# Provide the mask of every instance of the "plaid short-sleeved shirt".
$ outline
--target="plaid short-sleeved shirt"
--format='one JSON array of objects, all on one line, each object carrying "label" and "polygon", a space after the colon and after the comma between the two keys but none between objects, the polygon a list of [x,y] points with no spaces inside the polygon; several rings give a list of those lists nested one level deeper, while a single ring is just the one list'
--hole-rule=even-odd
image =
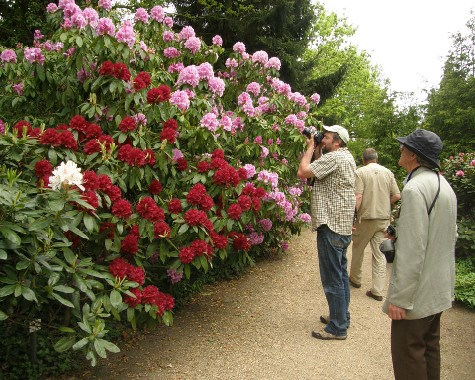
[{"label": "plaid short-sleeved shirt", "polygon": [[333,231],[342,235],[351,235],[355,208],[355,177],[356,165],[353,157],[347,148],[339,148],[338,150],[324,154],[318,159],[311,163],[311,167],[316,179],[312,189],[311,200],[311,205],[312,227],[315,229],[321,225],[325,224]]}]

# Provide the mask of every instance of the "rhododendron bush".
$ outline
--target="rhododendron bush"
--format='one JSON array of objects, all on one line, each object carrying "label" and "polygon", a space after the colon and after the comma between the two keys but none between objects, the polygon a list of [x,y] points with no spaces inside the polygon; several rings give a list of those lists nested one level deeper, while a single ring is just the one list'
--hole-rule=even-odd
[{"label": "rhododendron bush", "polygon": [[120,19],[111,8],[110,1],[101,0],[82,10],[71,0],[48,5],[49,20],[59,28],[49,41],[36,30],[34,46],[0,50],[0,320],[11,320],[28,325],[40,319],[42,328],[58,329],[63,335],[55,345],[56,350],[82,350],[93,364],[108,351],[118,352],[118,347],[106,339],[108,320],[127,320],[134,327],[146,318],[172,324],[173,287],[192,279],[195,273],[229,263],[242,266],[252,263],[252,257],[265,249],[286,250],[288,238],[309,222],[309,215],[301,211],[302,194],[306,189],[295,175],[303,140],[301,133],[304,127],[319,126],[311,115],[320,98],[316,93],[308,99],[277,78],[281,62],[262,51],[247,53],[243,43],[237,42],[221,70],[214,67],[223,53],[221,36],[213,38],[213,46],[207,46],[189,26],[174,32],[173,21],[159,5],[149,10],[140,9],[129,19]]}]

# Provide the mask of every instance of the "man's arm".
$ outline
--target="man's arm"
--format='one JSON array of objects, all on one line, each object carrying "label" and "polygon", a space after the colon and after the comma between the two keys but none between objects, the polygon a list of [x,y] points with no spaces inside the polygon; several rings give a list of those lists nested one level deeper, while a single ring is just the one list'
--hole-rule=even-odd
[{"label": "man's arm", "polygon": [[356,204],[355,205],[356,211],[358,211],[361,205],[363,197],[363,194],[361,193],[355,193],[356,200]]},{"label": "man's arm", "polygon": [[390,201],[391,205],[393,205],[398,201],[402,198],[401,197],[399,193],[397,194],[395,194],[390,197]]},{"label": "man's arm", "polygon": [[297,174],[298,178],[302,180],[309,178],[314,177],[314,174],[310,166],[312,159],[318,159],[321,155],[321,148],[320,144],[315,150],[314,138],[313,140],[313,136],[311,139],[307,139],[307,148],[300,162]]}]

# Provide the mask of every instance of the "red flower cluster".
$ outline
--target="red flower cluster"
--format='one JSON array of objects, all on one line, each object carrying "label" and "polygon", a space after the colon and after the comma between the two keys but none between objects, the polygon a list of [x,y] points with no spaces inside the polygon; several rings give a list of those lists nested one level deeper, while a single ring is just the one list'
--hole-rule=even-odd
[{"label": "red flower cluster", "polygon": [[39,139],[40,144],[44,145],[48,145],[56,147],[64,147],[76,151],[78,147],[77,141],[74,136],[70,131],[61,129],[59,130],[53,128],[49,128],[44,131],[41,135]]},{"label": "red flower cluster", "polygon": [[[255,188],[253,184],[249,183],[242,189],[241,195],[238,199],[238,203],[239,202],[239,198],[244,197],[250,197],[251,201],[251,206],[253,210],[257,212],[260,209],[261,205],[260,200],[267,194],[265,190],[261,187],[259,187]],[[247,198],[244,198],[240,201],[244,204],[247,204]]]},{"label": "red flower cluster", "polygon": [[128,307],[134,308],[140,304],[141,304],[142,296],[142,292],[141,290],[137,288],[129,289],[129,290],[135,297],[135,298],[128,295],[125,295],[124,298],[124,302],[128,304],[130,306]]},{"label": "red flower cluster", "polygon": [[99,190],[100,190],[106,194],[113,203],[121,198],[121,191],[119,187],[115,185],[113,185],[111,180],[109,176],[104,174],[98,176],[97,179],[99,186]]},{"label": "red flower cluster", "polygon": [[138,203],[136,207],[137,213],[145,219],[150,220],[153,222],[164,221],[165,217],[164,211],[158,206],[152,198],[147,196],[142,198]]},{"label": "red flower cluster", "polygon": [[135,91],[139,91],[139,90],[147,88],[151,83],[151,79],[149,74],[146,72],[144,72],[143,71],[138,73],[136,77],[133,81]]},{"label": "red flower cluster", "polygon": [[177,214],[182,212],[182,209],[181,202],[178,198],[174,198],[170,200],[168,204],[168,212],[172,214]]},{"label": "red flower cluster", "polygon": [[192,262],[194,258],[194,253],[192,248],[190,247],[184,247],[180,249],[179,254],[178,256],[180,261],[185,264],[188,264]]},{"label": "red flower cluster", "polygon": [[132,207],[129,201],[124,199],[120,199],[116,201],[115,201],[113,205],[111,210],[114,215],[119,218],[128,219],[132,214]]},{"label": "red flower cluster", "polygon": [[100,225],[99,229],[99,233],[102,234],[104,233],[106,238],[111,240],[114,239],[114,231],[115,225],[112,223],[108,222],[104,222]]},{"label": "red flower cluster", "polygon": [[124,144],[118,149],[117,158],[118,159],[126,163],[130,166],[135,166],[139,167],[147,165],[154,165],[156,161],[155,155],[151,149],[142,150],[139,148],[135,148],[128,144]]},{"label": "red flower cluster", "polygon": [[[87,190],[81,194],[81,199],[88,203],[90,205],[96,210],[99,206],[98,197],[95,191],[93,191]],[[79,209],[82,209],[88,213],[92,214],[94,210],[88,209],[86,209],[79,205]]]},{"label": "red flower cluster", "polygon": [[229,217],[230,218],[234,220],[238,220],[241,218],[242,212],[241,206],[238,204],[233,204],[231,205],[230,205],[227,212]]},{"label": "red flower cluster", "polygon": [[85,171],[83,174],[83,186],[84,186],[86,190],[95,191],[99,189],[99,183],[97,175],[94,171]]},{"label": "red flower cluster", "polygon": [[250,209],[252,204],[252,200],[250,196],[246,195],[242,195],[238,197],[238,203],[242,210],[242,211],[246,211]]},{"label": "red flower cluster", "polygon": [[228,243],[228,239],[226,236],[218,234],[218,233],[214,231],[210,231],[210,236],[212,240],[214,246],[219,249],[223,249],[227,247]]},{"label": "red flower cluster", "polygon": [[169,119],[164,123],[162,132],[161,132],[160,136],[160,140],[162,141],[166,140],[171,144],[175,143],[178,135],[178,124],[175,119]]},{"label": "red flower cluster", "polygon": [[207,211],[213,207],[214,203],[212,197],[206,193],[206,188],[201,183],[197,183],[191,188],[186,197],[187,202],[192,205],[200,206],[201,209]]},{"label": "red flower cluster", "polygon": [[177,168],[179,171],[183,171],[187,169],[188,168],[188,164],[187,160],[183,157],[179,158],[178,158],[176,162],[177,164]]},{"label": "red flower cluster", "polygon": [[52,174],[53,168],[51,163],[47,160],[40,160],[35,163],[34,169],[35,173],[38,178],[42,178],[46,176],[50,176]]},{"label": "red flower cluster", "polygon": [[133,233],[131,233],[123,238],[121,242],[121,253],[136,255],[138,251],[138,238],[140,237]]},{"label": "red flower cluster", "polygon": [[157,179],[153,179],[148,187],[148,191],[152,194],[159,195],[162,191],[163,188],[161,184]]},{"label": "red flower cluster", "polygon": [[145,273],[142,267],[136,267],[132,265],[122,258],[115,258],[109,265],[109,272],[115,277],[122,279],[127,276],[131,281],[136,281],[139,285],[143,285],[145,281]]},{"label": "red flower cluster", "polygon": [[178,257],[182,263],[187,264],[191,263],[195,257],[204,256],[208,258],[213,255],[213,250],[212,246],[205,241],[200,239],[196,239],[189,245],[191,246],[186,246],[180,249]]},{"label": "red flower cluster", "polygon": [[241,233],[236,232],[232,231],[228,235],[233,241],[233,248],[236,250],[240,250],[249,251],[251,247],[251,244],[247,236]]},{"label": "red flower cluster", "polygon": [[136,128],[136,124],[135,120],[131,117],[129,116],[127,116],[123,118],[119,125],[119,129],[124,133],[135,130]]},{"label": "red flower cluster", "polygon": [[111,144],[115,142],[114,141],[112,137],[108,135],[102,135],[96,139],[91,140],[89,141],[85,144],[83,149],[86,154],[92,154],[97,152],[101,152],[101,146],[104,146],[107,152],[111,151],[110,150]]},{"label": "red flower cluster", "polygon": [[108,60],[103,62],[99,70],[100,75],[108,76],[112,76],[118,79],[121,79],[125,81],[129,81],[131,76],[130,72],[127,66],[123,62],[119,62],[115,64]]},{"label": "red flower cluster", "polygon": [[186,210],[184,217],[186,223],[191,226],[197,226],[201,225],[209,231],[215,230],[212,223],[208,218],[205,212],[200,210],[192,209],[187,211]]},{"label": "red flower cluster", "polygon": [[166,311],[172,310],[174,306],[174,298],[170,295],[159,291],[159,289],[153,285],[149,285],[144,288],[141,295],[141,300],[142,304],[149,304],[157,306],[157,314],[161,316]]},{"label": "red flower cluster", "polygon": [[41,133],[41,129],[39,128],[32,128],[30,123],[24,120],[22,120],[18,122],[13,126],[13,130],[17,131],[17,136],[19,137],[23,137],[23,131],[25,131],[27,136],[31,138],[37,138],[39,137]]},{"label": "red flower cluster", "polygon": [[150,104],[157,104],[161,102],[167,101],[170,99],[171,95],[171,89],[167,86],[162,84],[158,87],[150,89],[147,93],[147,102]]},{"label": "red flower cluster", "polygon": [[154,237],[157,238],[169,238],[171,233],[171,229],[169,225],[164,221],[160,221],[154,224]]}]

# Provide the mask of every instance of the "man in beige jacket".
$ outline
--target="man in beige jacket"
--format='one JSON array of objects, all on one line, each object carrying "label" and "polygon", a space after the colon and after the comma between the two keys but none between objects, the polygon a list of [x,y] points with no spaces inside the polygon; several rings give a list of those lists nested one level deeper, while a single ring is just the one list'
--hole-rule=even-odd
[{"label": "man in beige jacket", "polygon": [[392,319],[391,328],[391,349],[395,379],[415,379],[440,380],[440,320],[442,312],[451,307],[454,296],[455,276],[455,256],[457,203],[455,194],[450,185],[438,171],[440,164],[438,156],[442,149],[442,142],[435,133],[420,129],[405,137],[397,138],[400,143],[401,155],[398,164],[409,173],[401,197],[400,215],[396,222],[395,259],[393,265],[389,287],[383,310]]},{"label": "man in beige jacket", "polygon": [[386,278],[386,260],[379,247],[384,238],[384,232],[389,224],[392,206],[400,199],[400,192],[392,172],[378,163],[378,153],[372,148],[368,148],[363,151],[363,160],[364,166],[357,169],[355,179],[355,187],[357,218],[355,222],[352,237],[352,254],[350,274],[350,284],[356,288],[361,287],[362,267],[365,247],[370,243],[372,254],[372,285],[365,295],[378,301],[382,301]]}]

